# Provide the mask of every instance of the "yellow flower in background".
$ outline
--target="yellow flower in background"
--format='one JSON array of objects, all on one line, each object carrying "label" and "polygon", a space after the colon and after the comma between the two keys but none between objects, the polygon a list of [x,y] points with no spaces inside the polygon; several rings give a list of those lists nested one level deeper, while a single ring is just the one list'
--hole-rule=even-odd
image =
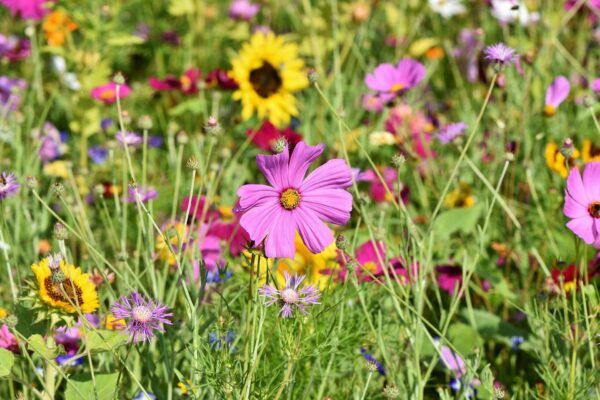
[{"label": "yellow flower in background", "polygon": [[592,162],[596,162],[600,161],[600,147],[596,147],[588,138],[583,141],[582,152],[582,157],[584,162],[587,163]]},{"label": "yellow flower in background", "polygon": [[8,316],[8,311],[6,309],[2,308],[0,308],[0,319],[3,319]]},{"label": "yellow flower in background", "polygon": [[283,37],[268,33],[257,32],[251,38],[249,42],[244,45],[237,57],[232,62],[232,70],[229,75],[238,83],[239,87],[233,94],[233,98],[242,102],[242,119],[247,120],[256,112],[260,118],[267,118],[273,124],[279,127],[289,124],[291,117],[299,114],[293,93],[307,87],[308,83],[303,60],[298,57],[298,48],[295,44],[285,43]]},{"label": "yellow flower in background", "polygon": [[458,188],[451,192],[447,194],[444,200],[444,205],[448,208],[467,208],[473,206],[475,203],[475,199],[472,195],[472,191],[469,185],[465,183],[460,183]]},{"label": "yellow flower in background", "polygon": [[[559,146],[555,142],[551,142],[546,145],[545,154],[546,162],[549,169],[560,174],[561,177],[566,178],[568,174],[569,169],[566,164],[566,158],[561,154]],[[572,167],[575,159],[579,158],[580,152],[576,149],[573,150],[573,156],[568,160],[570,168]]]},{"label": "yellow flower in background", "polygon": [[71,167],[71,163],[67,161],[58,160],[44,165],[43,169],[43,173],[47,176],[52,177],[57,177],[67,179],[69,175],[69,170]]},{"label": "yellow flower in background", "polygon": [[83,313],[93,313],[99,306],[97,292],[87,273],[82,273],[81,269],[70,264],[66,264],[59,256],[54,256],[45,258],[38,263],[31,266],[32,271],[35,275],[38,285],[38,293],[41,299],[50,306],[60,309],[68,313],[74,313],[79,309]]},{"label": "yellow flower in background", "polygon": [[123,319],[118,319],[112,314],[108,314],[105,319],[105,325],[106,329],[111,330],[121,330],[125,328],[126,326],[126,321]]},{"label": "yellow flower in background", "polygon": [[165,239],[165,236],[169,238],[169,242],[176,253],[180,247],[181,240],[184,239],[187,232],[186,226],[182,223],[176,222],[168,225],[163,231],[163,235],[158,235],[155,240],[155,253],[157,258],[166,262],[171,266],[175,266],[177,259],[169,247]]},{"label": "yellow flower in background", "polygon": [[50,46],[62,46],[64,43],[68,34],[78,28],[77,24],[72,21],[68,16],[60,11],[54,11],[48,15],[43,24],[43,28],[47,41]]},{"label": "yellow flower in background", "polygon": [[[265,257],[255,258],[255,262],[258,262],[259,280],[259,285],[265,285],[268,271],[270,271],[269,276],[270,279],[275,278],[278,287],[283,287],[285,283],[284,273],[287,272],[291,275],[295,274],[302,275],[306,275],[306,283],[316,286],[322,291],[332,284],[332,276],[331,272],[339,268],[336,258],[337,256],[335,242],[329,245],[323,252],[316,254],[312,253],[304,244],[298,233],[295,238],[296,253],[293,260],[285,258],[279,259],[277,270],[273,272],[274,261]],[[247,260],[246,267],[250,269],[251,254],[248,250],[242,253]],[[256,265],[252,268],[256,269]]]}]

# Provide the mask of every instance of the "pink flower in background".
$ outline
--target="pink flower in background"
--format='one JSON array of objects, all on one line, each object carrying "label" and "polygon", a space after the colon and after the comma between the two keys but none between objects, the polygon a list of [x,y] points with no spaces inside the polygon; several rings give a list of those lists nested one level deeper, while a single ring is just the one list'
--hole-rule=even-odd
[{"label": "pink flower in background", "polygon": [[[109,105],[113,104],[116,100],[116,89],[117,85],[112,82],[96,87],[91,90],[91,97],[102,102],[105,104]],[[131,88],[126,84],[120,86],[119,93],[120,100],[127,97],[131,94]]]},{"label": "pink flower in background", "polygon": [[279,137],[285,138],[292,148],[300,141],[302,140],[302,136],[297,132],[291,128],[279,129],[270,122],[269,121],[265,121],[258,130],[247,129],[246,136],[250,138],[257,147],[263,150],[273,152],[273,146]]},{"label": "pink flower in background", "polygon": [[253,3],[248,0],[233,0],[230,5],[229,10],[229,17],[235,20],[249,20],[255,16],[260,10],[260,5]]},{"label": "pink flower in background", "polygon": [[420,83],[426,73],[425,67],[418,61],[408,58],[399,61],[396,67],[388,63],[378,65],[373,72],[366,75],[365,79],[365,83],[369,89],[380,93],[381,98],[386,102],[392,99],[405,91],[410,89]]},{"label": "pink flower in background", "polygon": [[462,269],[460,266],[446,265],[436,266],[437,282],[439,287],[443,290],[450,296],[454,295],[455,290],[460,290],[462,283]]},{"label": "pink flower in background", "polygon": [[565,194],[565,203],[563,211],[566,216],[571,219],[567,224],[568,228],[585,242],[588,244],[593,244],[596,248],[600,248],[600,162],[593,162],[586,165],[582,176],[576,166],[572,169],[567,179],[567,188]]},{"label": "pink flower in background", "polygon": [[[406,283],[409,279],[408,272],[404,266],[404,261],[399,257],[388,260],[386,254],[387,249],[385,243],[369,241],[364,243],[356,249],[355,258],[359,265],[356,271],[361,281],[372,281],[377,278],[385,276],[384,267],[387,269],[391,279],[395,279],[401,283]],[[411,265],[411,274],[417,274],[417,264]]]},{"label": "pink flower in background", "polygon": [[457,123],[451,123],[441,128],[438,132],[436,136],[439,141],[443,144],[447,144],[455,140],[459,137],[462,136],[467,126],[464,122],[459,122]]},{"label": "pink flower in background", "polygon": [[13,352],[18,353],[20,350],[15,336],[12,334],[7,326],[3,324],[0,328],[0,348],[6,349]]},{"label": "pink flower in background", "polygon": [[484,51],[485,59],[491,63],[503,66],[507,66],[513,63],[516,63],[519,58],[515,50],[509,47],[503,43],[496,43],[498,44],[491,45],[485,48]]},{"label": "pink flower in background", "polygon": [[180,210],[184,213],[186,213],[189,207],[189,218],[208,223],[211,223],[219,218],[219,212],[213,207],[209,204],[208,206],[206,203],[206,196],[193,196],[190,198],[189,196],[185,196],[180,206]]},{"label": "pink flower in background", "polygon": [[571,87],[569,81],[566,77],[562,76],[558,76],[547,89],[545,97],[545,103],[544,112],[547,116],[551,116],[555,115],[557,107],[568,97]]},{"label": "pink flower in background", "polygon": [[295,251],[294,237],[297,230],[308,249],[314,253],[321,253],[333,240],[333,234],[325,222],[343,226],[349,220],[352,207],[352,195],[344,189],[352,185],[351,170],[344,160],[337,159],[330,160],[305,177],[311,163],[321,155],[325,145],[309,146],[300,141],[295,147],[291,155],[287,146],[282,153],[275,155],[257,155],[257,164],[259,169],[267,179],[269,185],[255,184],[242,185],[238,190],[239,206],[235,211],[243,213],[239,223],[248,233],[255,247],[265,241],[265,253],[267,257],[294,257]]},{"label": "pink flower in background", "polygon": [[600,93],[600,78],[595,78],[592,82],[590,86],[591,90],[597,93]]},{"label": "pink flower in background", "polygon": [[362,105],[365,110],[373,112],[378,112],[382,111],[385,102],[381,97],[375,94],[369,93],[362,96]]},{"label": "pink flower in background", "polygon": [[49,11],[46,6],[46,3],[50,3],[54,0],[0,0],[0,4],[8,8],[12,15],[14,17],[18,15],[23,19],[27,19],[37,21],[41,20]]},{"label": "pink flower in background", "polygon": [[149,83],[152,88],[157,91],[179,91],[186,95],[193,94],[198,92],[198,84],[201,79],[201,73],[199,69],[194,68],[190,68],[180,77],[169,75],[162,79],[155,77],[149,77]]},{"label": "pink flower in background", "polygon": [[413,108],[407,104],[401,103],[391,109],[388,117],[385,122],[385,129],[399,138],[399,142],[413,155],[423,159],[432,158],[437,155],[431,148],[433,125],[423,112],[413,110]]},{"label": "pink flower in background", "polygon": [[[391,201],[390,195],[386,189],[387,187],[391,193],[395,195],[396,200],[398,200],[397,189],[397,173],[395,168],[387,167],[380,173],[385,183],[385,186],[373,170],[368,170],[360,174],[357,180],[370,183],[370,195],[373,200],[378,203]],[[401,190],[401,196],[404,204],[408,203],[408,196],[409,192],[407,187],[403,186]]]}]

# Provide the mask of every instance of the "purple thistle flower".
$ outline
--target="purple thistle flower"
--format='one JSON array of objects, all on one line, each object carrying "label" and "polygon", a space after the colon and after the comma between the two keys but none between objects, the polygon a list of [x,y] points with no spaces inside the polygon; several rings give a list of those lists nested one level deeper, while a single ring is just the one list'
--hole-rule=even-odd
[{"label": "purple thistle flower", "polygon": [[118,141],[124,145],[129,146],[137,146],[141,144],[143,140],[141,136],[134,132],[124,132],[118,131],[115,137]]},{"label": "purple thistle flower", "polygon": [[296,309],[303,314],[307,314],[306,307],[308,305],[320,304],[318,302],[320,295],[319,290],[312,285],[308,285],[299,290],[298,289],[305,276],[296,274],[291,277],[287,271],[284,272],[285,278],[285,284],[284,288],[280,290],[270,285],[266,285],[259,289],[259,294],[267,299],[265,303],[268,307],[276,303],[281,307],[280,315],[285,318],[291,318]]},{"label": "purple thistle flower", "polygon": [[464,122],[459,122],[457,123],[451,123],[445,126],[438,131],[437,137],[440,142],[444,144],[450,143],[463,134],[467,126]]},{"label": "purple thistle flower", "polygon": [[146,298],[135,291],[128,296],[124,296],[110,308],[116,319],[127,319],[127,329],[131,335],[130,340],[135,343],[141,341],[146,342],[155,336],[154,331],[164,332],[163,324],[173,325],[169,318],[173,314],[168,312],[168,308],[160,303]]},{"label": "purple thistle flower", "polygon": [[515,50],[509,47],[503,43],[496,43],[498,44],[491,45],[485,48],[484,51],[485,59],[490,61],[491,63],[502,66],[507,66],[517,61],[518,57]]},{"label": "purple thistle flower", "polygon": [[15,194],[19,191],[20,185],[17,181],[13,173],[2,172],[0,175],[0,200],[4,199]]}]

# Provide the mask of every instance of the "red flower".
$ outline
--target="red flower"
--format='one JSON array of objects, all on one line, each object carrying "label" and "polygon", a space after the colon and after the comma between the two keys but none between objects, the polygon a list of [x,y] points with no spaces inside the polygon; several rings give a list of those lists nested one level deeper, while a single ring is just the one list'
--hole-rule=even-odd
[{"label": "red flower", "polygon": [[286,139],[292,149],[298,142],[302,140],[302,136],[290,128],[281,129],[276,128],[273,124],[266,120],[257,131],[250,129],[246,130],[246,135],[251,138],[252,141],[257,147],[266,151],[272,151],[274,147],[272,147],[278,138],[282,137]]}]

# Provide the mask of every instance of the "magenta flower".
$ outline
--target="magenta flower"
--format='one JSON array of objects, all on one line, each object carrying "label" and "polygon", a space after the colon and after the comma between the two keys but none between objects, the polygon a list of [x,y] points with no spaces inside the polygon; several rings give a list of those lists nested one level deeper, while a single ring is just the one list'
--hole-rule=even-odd
[{"label": "magenta flower", "polygon": [[424,77],[426,73],[425,67],[418,61],[408,58],[399,61],[396,67],[388,63],[381,64],[375,68],[373,72],[366,75],[365,79],[365,83],[369,89],[380,93],[381,98],[386,102],[391,100],[399,94],[417,85]]},{"label": "magenta flower", "polygon": [[[137,187],[137,193],[141,202],[146,204],[148,201],[156,199],[158,195],[158,193],[155,188],[151,187],[144,188],[142,187]],[[125,199],[126,202],[131,203],[137,203],[136,194],[136,189],[129,187],[128,191],[128,195]]]},{"label": "magenta flower", "polygon": [[304,275],[298,276],[299,275],[290,276],[287,271],[284,272],[285,280],[285,285],[281,290],[269,285],[265,285],[259,289],[259,294],[267,299],[265,305],[269,306],[277,303],[281,308],[280,315],[285,318],[293,317],[294,311],[298,311],[303,314],[307,314],[306,307],[310,305],[320,304],[318,302],[320,295],[319,290],[315,287],[311,285],[307,285],[300,289],[298,288],[305,277]]},{"label": "magenta flower", "polygon": [[464,122],[460,122],[456,123],[451,123],[443,127],[439,130],[437,134],[437,138],[442,144],[446,144],[451,142],[455,140],[459,137],[462,136],[467,126]]},{"label": "magenta flower", "polygon": [[0,328],[0,348],[6,349],[13,352],[18,353],[20,351],[18,343],[15,336],[12,334],[7,325],[3,324]]},{"label": "magenta flower", "polygon": [[[108,105],[113,104],[117,99],[116,94],[117,96],[116,90],[117,86],[114,82],[109,82],[109,83],[96,87],[91,90],[91,96],[95,99],[100,101]],[[126,84],[120,86],[119,91],[119,98],[121,99],[125,98],[129,96],[131,92],[131,88]]]},{"label": "magenta flower", "polygon": [[[370,196],[376,203],[387,202],[391,202],[391,196],[386,189],[386,185],[391,193],[395,195],[395,199],[398,200],[398,196],[395,192],[397,191],[397,172],[395,168],[387,167],[381,171],[381,175],[385,183],[385,186],[374,171],[370,169],[364,172],[359,174],[357,180],[370,183],[370,188],[369,192]],[[404,204],[408,204],[408,199],[409,191],[407,186],[403,185],[400,194]]]},{"label": "magenta flower", "polygon": [[352,173],[345,161],[340,159],[330,160],[305,177],[310,164],[323,153],[324,145],[308,146],[303,142],[299,142],[291,155],[286,145],[282,153],[275,155],[257,155],[257,165],[270,185],[254,184],[243,185],[238,189],[239,205],[235,212],[244,212],[239,223],[248,233],[255,246],[260,245],[265,239],[265,253],[267,257],[294,257],[295,251],[294,237],[297,230],[309,251],[320,254],[333,240],[333,234],[325,222],[343,226],[349,220],[352,207],[352,196],[346,190],[352,183]]},{"label": "magenta flower", "polygon": [[172,324],[170,318],[173,314],[168,312],[168,308],[160,303],[145,298],[136,291],[128,296],[124,296],[110,308],[116,319],[125,319],[127,322],[127,329],[131,336],[129,340],[135,343],[142,341],[148,341],[155,336],[154,331],[164,332],[163,324]]},{"label": "magenta flower", "polygon": [[384,106],[384,100],[379,96],[375,94],[369,93],[362,96],[362,106],[365,110],[373,112],[381,112]]},{"label": "magenta flower", "polygon": [[437,281],[439,288],[443,290],[450,296],[454,295],[455,290],[460,290],[462,285],[462,269],[460,266],[446,265],[441,265],[436,267]]},{"label": "magenta flower", "polygon": [[515,51],[515,50],[507,46],[503,43],[496,43],[498,44],[491,45],[485,48],[484,51],[485,59],[489,61],[493,64],[503,66],[507,66],[514,63],[518,60],[518,56]]},{"label": "magenta flower", "polygon": [[567,78],[563,76],[558,76],[547,89],[545,97],[545,103],[544,112],[547,116],[551,116],[555,115],[557,107],[568,97],[570,90],[570,84]]},{"label": "magenta flower", "polygon": [[568,228],[585,242],[588,244],[593,244],[596,248],[600,248],[600,162],[587,163],[583,172],[583,179],[577,167],[572,169],[567,179],[567,188],[565,194],[565,203],[563,211],[566,216],[572,220],[567,223]]},{"label": "magenta flower", "polygon": [[2,200],[17,193],[20,187],[20,185],[17,181],[13,173],[2,172],[0,175],[0,200]]},{"label": "magenta flower", "polygon": [[0,4],[9,9],[13,17],[19,15],[23,19],[38,21],[42,19],[50,11],[45,7],[45,3],[53,2],[53,0],[0,0]]},{"label": "magenta flower", "polygon": [[591,90],[595,92],[596,93],[600,93],[600,78],[595,78],[592,82],[590,86]]},{"label": "magenta flower", "polygon": [[229,17],[235,20],[243,20],[247,21],[254,17],[260,10],[260,5],[251,2],[247,0],[233,0],[230,5],[229,10]]}]

